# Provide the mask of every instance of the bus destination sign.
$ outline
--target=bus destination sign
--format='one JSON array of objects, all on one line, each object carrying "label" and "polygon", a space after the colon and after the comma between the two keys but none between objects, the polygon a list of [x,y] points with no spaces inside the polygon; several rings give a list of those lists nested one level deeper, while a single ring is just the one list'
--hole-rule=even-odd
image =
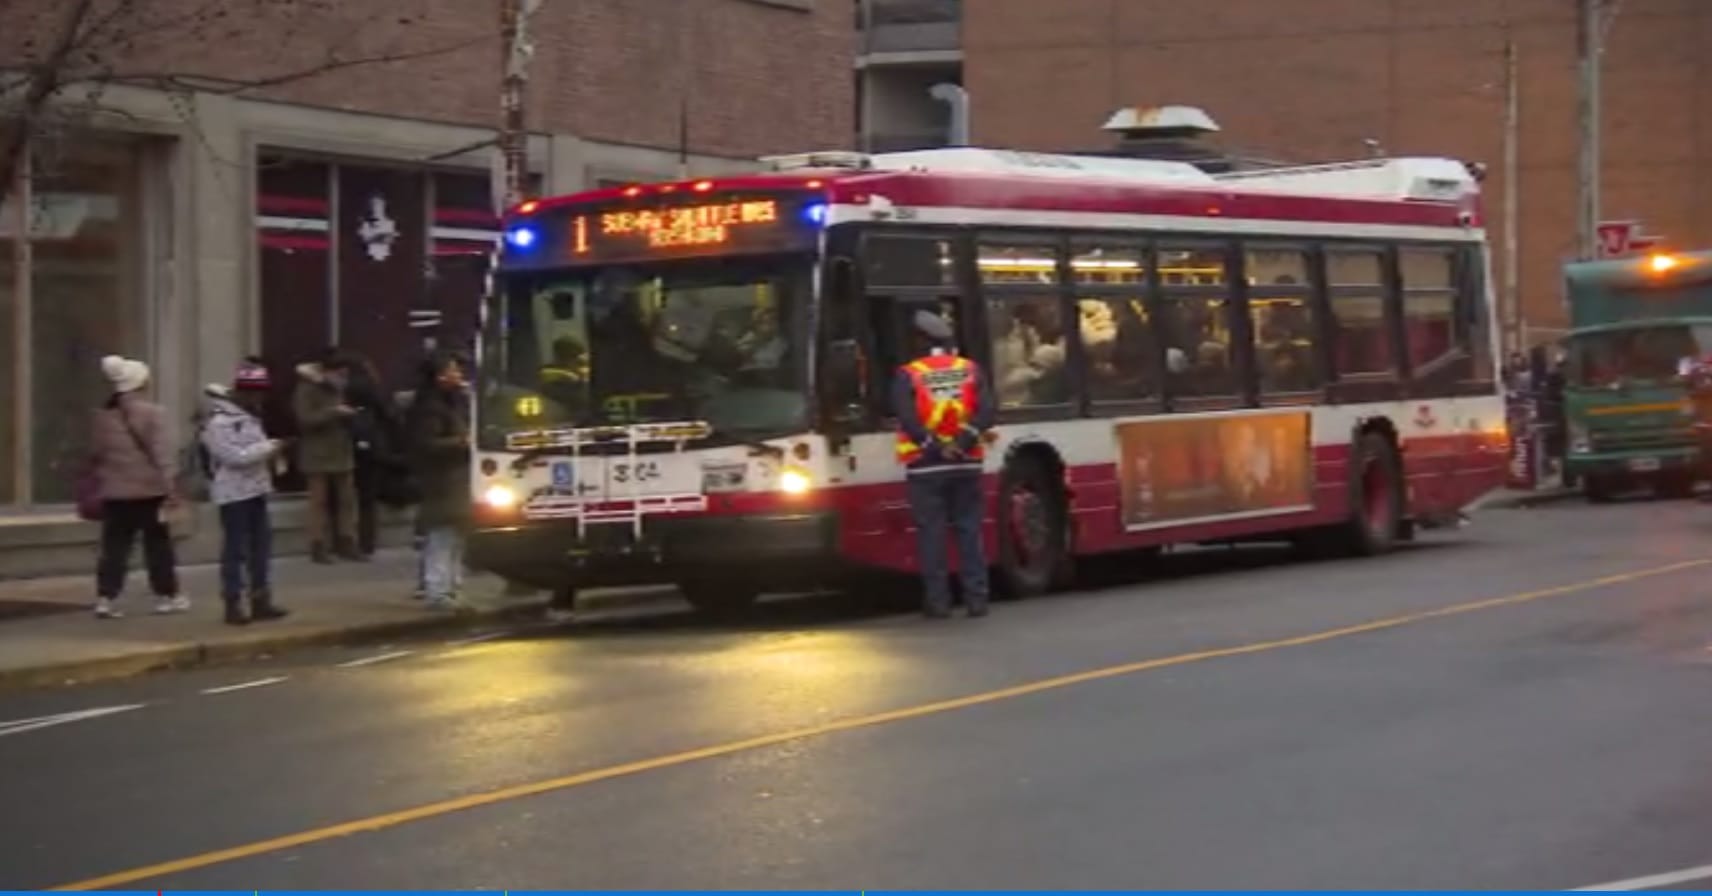
[{"label": "bus destination sign", "polygon": [[681,205],[634,206],[571,210],[565,233],[567,261],[575,264],[786,251],[812,246],[816,232],[805,214],[806,204],[790,197],[768,196],[698,197],[702,201]]}]

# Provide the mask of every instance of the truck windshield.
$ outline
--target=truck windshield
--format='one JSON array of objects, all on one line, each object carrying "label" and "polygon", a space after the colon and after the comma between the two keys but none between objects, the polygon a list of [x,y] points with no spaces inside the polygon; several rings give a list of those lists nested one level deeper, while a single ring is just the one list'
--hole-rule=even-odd
[{"label": "truck windshield", "polygon": [[1684,362],[1707,357],[1712,351],[1712,325],[1660,324],[1652,326],[1577,335],[1571,338],[1569,358],[1571,384],[1586,388],[1607,388],[1625,385],[1645,385],[1669,382],[1682,373]]},{"label": "truck windshield", "polygon": [[501,450],[507,433],[544,427],[706,421],[718,435],[739,439],[764,438],[804,427],[807,408],[804,355],[800,341],[790,337],[809,304],[810,262],[804,255],[755,259],[701,259],[586,270],[558,270],[503,279],[483,333],[479,435],[484,449]]}]

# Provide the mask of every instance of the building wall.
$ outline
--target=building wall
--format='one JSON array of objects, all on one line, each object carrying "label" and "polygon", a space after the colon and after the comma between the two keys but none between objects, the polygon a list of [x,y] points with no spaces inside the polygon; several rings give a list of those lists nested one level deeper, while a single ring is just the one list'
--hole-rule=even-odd
[{"label": "building wall", "polygon": [[[464,252],[459,237],[434,231],[493,228],[481,202],[492,169],[499,63],[494,4],[451,0],[326,3],[324,20],[245,25],[191,54],[153,55],[145,40],[130,71],[168,60],[173,72],[258,78],[324,59],[302,35],[367,52],[396,52],[470,39],[470,49],[394,64],[369,65],[261,91],[108,89],[95,101],[75,90],[60,98],[71,125],[43,142],[37,160],[53,172],[35,185],[39,196],[107,191],[80,240],[15,239],[39,213],[14,201],[1,211],[0,303],[0,406],[0,577],[85,570],[95,527],[75,521],[65,502],[84,427],[63,409],[91,406],[102,394],[95,359],[114,351],[146,358],[182,442],[203,383],[225,381],[243,355],[268,347],[299,357],[321,344],[334,320],[367,343],[395,371],[409,350],[386,340],[412,340],[413,312],[437,310],[466,330],[477,296],[447,283],[478,284],[486,260]],[[749,171],[756,155],[849,145],[853,130],[853,22],[840,0],[581,0],[574,4],[547,1],[537,22],[529,163],[542,194],[568,193],[595,185]],[[347,270],[325,255],[361,247],[355,231],[368,204],[279,184],[279,160],[291,159],[355,192],[385,195],[389,216],[403,231],[392,247],[410,262]],[[322,201],[322,209],[295,206],[305,222],[320,214],[324,246],[283,240],[265,195]],[[352,23],[387,10],[414,20],[395,47]],[[186,559],[207,559],[216,528],[205,512],[187,532]],[[44,350],[24,359],[10,349],[26,315]],[[287,551],[302,510],[287,500],[276,512]],[[0,34],[0,60],[19,58],[23,27]],[[166,13],[196,0],[152,0],[141,8]],[[688,147],[680,146],[680,109],[688,107]],[[674,20],[670,13],[692,6],[696,19]],[[36,398],[33,412],[15,399],[26,392]],[[75,285],[62,271],[101,282]],[[36,20],[27,9],[7,25]],[[64,432],[36,424],[50,416]]]},{"label": "building wall", "polygon": [[[973,98],[973,128],[978,142],[1035,149],[1087,149],[1111,142],[1098,128],[1117,107],[1177,103],[1203,107],[1219,122],[1231,146],[1302,162],[1363,156],[1367,139],[1378,140],[1388,154],[1445,154],[1488,163],[1487,203],[1494,240],[1501,238],[1506,35],[1514,39],[1519,55],[1520,130],[1519,245],[1522,307],[1537,336],[1563,324],[1559,266],[1575,249],[1577,138],[1575,4],[1561,0],[1225,0],[1211,5],[1162,0],[984,0],[964,6],[965,77]],[[1712,245],[1712,181],[1699,174],[1712,166],[1712,65],[1703,49],[1712,38],[1712,4],[1701,0],[1625,0],[1610,34],[1605,63],[1603,218],[1639,219],[1679,248]]]},{"label": "building wall", "polygon": [[[856,33],[848,0],[546,0],[532,22],[530,121],[538,130],[618,143],[676,148],[680,143],[680,114],[687,109],[689,142],[697,151],[714,155],[749,157],[790,147],[845,147],[854,133],[851,67]],[[497,118],[501,58],[497,1],[491,0],[351,0],[287,3],[246,0],[210,5],[204,0],[148,0],[131,18],[135,49],[118,68],[126,72],[164,72],[246,80],[316,69],[334,53],[340,58],[405,58],[401,61],[345,68],[246,95],[319,107],[489,127]],[[22,42],[34,35],[37,51],[63,15],[61,0],[18,0],[0,39],[0,60],[32,55]],[[156,27],[184,8],[213,6],[233,10],[228,18]]]}]

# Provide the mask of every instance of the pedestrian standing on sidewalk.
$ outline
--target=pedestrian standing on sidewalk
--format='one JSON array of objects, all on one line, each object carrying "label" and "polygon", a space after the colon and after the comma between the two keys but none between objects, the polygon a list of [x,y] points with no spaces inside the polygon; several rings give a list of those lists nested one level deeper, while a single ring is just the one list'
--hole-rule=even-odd
[{"label": "pedestrian standing on sidewalk", "polygon": [[329,351],[321,362],[301,364],[297,369],[299,380],[293,398],[293,410],[300,430],[299,465],[307,480],[309,495],[308,524],[313,562],[325,564],[332,563],[334,553],[353,560],[356,556],[355,446],[349,423],[357,411],[347,403],[345,395],[350,365],[337,351]]},{"label": "pedestrian standing on sidewalk", "polygon": [[175,456],[169,444],[165,410],[142,395],[151,377],[145,362],[114,355],[101,359],[101,371],[113,389],[108,399],[92,416],[90,461],[101,502],[101,540],[97,574],[97,600],[94,611],[97,618],[110,619],[123,616],[117,604],[124,588],[133,540],[141,533],[149,581],[156,598],[155,613],[179,613],[190,609],[190,599],[181,593],[168,514],[178,503],[171,490],[176,478]]},{"label": "pedestrian standing on sidewalk", "polygon": [[423,365],[421,382],[410,409],[408,426],[414,473],[422,495],[418,517],[426,538],[423,560],[426,597],[429,608],[442,610],[457,608],[462,581],[465,537],[470,515],[470,437],[469,398],[461,356],[438,354]]},{"label": "pedestrian standing on sidewalk", "polygon": [[[285,444],[267,436],[260,416],[271,384],[267,368],[254,358],[240,366],[230,387],[214,383],[206,388],[211,413],[203,425],[200,438],[212,468],[211,499],[218,508],[222,530],[221,579],[226,624],[237,625],[282,618],[288,613],[273,602],[270,573],[272,530],[268,501],[272,490],[272,466]],[[247,592],[249,605],[247,614],[243,601]]]}]

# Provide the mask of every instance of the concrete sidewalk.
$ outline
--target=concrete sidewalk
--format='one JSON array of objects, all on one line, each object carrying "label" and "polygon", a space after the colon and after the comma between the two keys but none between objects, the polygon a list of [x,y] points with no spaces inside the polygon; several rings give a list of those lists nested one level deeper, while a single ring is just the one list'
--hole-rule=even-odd
[{"label": "concrete sidewalk", "polygon": [[296,556],[275,560],[276,599],[293,612],[284,620],[241,627],[222,624],[216,566],[191,566],[180,570],[184,588],[195,603],[191,613],[155,617],[141,570],[133,570],[122,607],[127,617],[117,620],[96,620],[91,613],[93,576],[0,581],[0,609],[28,601],[29,616],[0,616],[0,688],[33,687],[124,676],[164,668],[243,660],[292,648],[470,627],[474,623],[538,611],[545,604],[546,595],[508,596],[499,579],[473,576],[466,590],[473,613],[454,615],[430,612],[413,598],[416,555],[408,550],[385,551],[372,562],[318,566]]}]

